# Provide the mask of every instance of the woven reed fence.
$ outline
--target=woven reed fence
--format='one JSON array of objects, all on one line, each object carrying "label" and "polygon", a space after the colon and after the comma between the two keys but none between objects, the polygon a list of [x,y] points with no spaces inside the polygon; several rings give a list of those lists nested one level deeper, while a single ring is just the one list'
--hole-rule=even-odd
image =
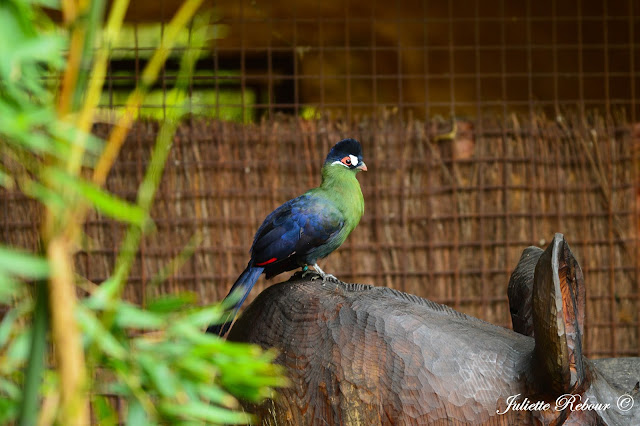
[{"label": "woven reed fence", "polygon": [[[347,136],[361,140],[369,172],[359,174],[366,205],[364,218],[343,247],[319,264],[343,280],[392,287],[443,303],[496,324],[510,326],[506,289],[509,277],[523,249],[529,245],[546,246],[555,231],[564,233],[584,270],[587,287],[586,354],[593,357],[640,355],[640,224],[640,128],[618,120],[563,118],[552,122],[543,117],[523,118],[514,116],[499,122],[457,122],[454,128],[442,122],[401,121],[390,115],[352,125],[330,120],[304,121],[283,117],[253,125],[191,120],[178,130],[167,167],[152,213],[157,229],[144,240],[125,297],[142,305],[150,294],[189,290],[197,293],[202,303],[211,303],[223,297],[248,260],[248,251],[256,228],[273,208],[319,183],[322,162],[332,144]],[[77,262],[78,271],[96,284],[105,279],[112,268],[124,227],[96,214],[89,219]],[[138,123],[131,133],[106,186],[126,199],[133,200],[158,129],[154,123]],[[12,245],[34,247],[39,216],[33,203],[15,194],[2,192],[2,239]],[[195,234],[202,238],[193,255],[182,264],[174,263],[165,282],[157,284],[156,275],[187,246]],[[271,283],[261,278],[249,300]],[[107,134],[108,125],[98,125],[94,130],[99,135]],[[285,273],[273,282],[289,277]]]}]

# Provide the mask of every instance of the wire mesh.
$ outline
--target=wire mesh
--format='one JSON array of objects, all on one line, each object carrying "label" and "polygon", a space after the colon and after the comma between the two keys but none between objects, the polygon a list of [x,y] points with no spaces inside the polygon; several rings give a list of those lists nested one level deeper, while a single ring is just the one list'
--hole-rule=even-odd
[{"label": "wire mesh", "polygon": [[[637,0],[616,1],[552,0],[511,2],[504,0],[404,0],[396,2],[290,2],[273,0],[264,2],[215,0],[207,4],[213,8],[213,38],[200,63],[193,87],[192,107],[197,113],[219,118],[238,117],[253,120],[283,112],[311,116],[327,112],[350,119],[363,114],[376,114],[385,109],[397,110],[402,114],[427,119],[435,115],[480,117],[520,112],[533,114],[542,111],[553,117],[567,109],[585,111],[595,108],[611,114],[622,107],[633,122],[637,117],[638,35],[636,28],[640,8]],[[148,24],[169,18],[177,3],[173,0],[167,0],[154,4],[146,2],[131,7],[129,18],[137,21],[135,34],[144,29],[144,37],[129,37],[114,51],[119,60],[112,61],[112,96],[121,85],[132,88],[137,80],[131,71],[144,64],[153,44],[146,40],[160,38],[162,26]],[[174,60],[167,69],[159,89],[172,84],[177,64]],[[160,99],[146,107],[160,109],[167,106]]]},{"label": "wire mesh", "polygon": [[[477,0],[373,2],[260,2],[212,0],[212,40],[197,65],[188,100],[191,113],[178,132],[152,215],[158,230],[143,241],[127,290],[128,299],[144,304],[148,295],[192,289],[206,304],[222,298],[247,261],[250,242],[262,219],[277,205],[319,183],[319,168],[330,146],[345,136],[361,139],[370,171],[360,178],[366,202],[365,217],[344,246],[326,260],[327,269],[343,279],[393,287],[443,303],[499,325],[510,326],[505,286],[522,250],[530,244],[545,246],[556,231],[564,233],[583,267],[587,283],[586,352],[590,357],[640,355],[640,136],[638,117],[638,1]],[[105,121],[124,104],[124,94],[134,86],[177,2],[169,1],[132,3],[129,33],[113,51],[100,115]],[[161,119],[175,104],[170,100],[182,50],[177,49],[139,114],[144,120],[134,127],[106,186],[131,201],[145,169],[158,126],[145,119]],[[123,227],[94,213],[87,224],[84,244],[77,256],[77,269],[95,283],[104,280],[112,268]],[[2,241],[33,248],[37,232],[38,215],[32,202],[3,190]],[[182,250],[195,232],[202,236],[202,243],[180,269],[172,270],[166,282],[156,285],[156,274]],[[95,127],[97,135],[106,135],[108,124]],[[250,299],[269,283],[261,279]]]},{"label": "wire mesh", "polygon": [[[385,285],[426,297],[500,325],[510,326],[505,286],[522,250],[532,244],[544,247],[556,231],[563,231],[584,269],[588,290],[586,352],[592,356],[638,354],[638,194],[637,167],[639,159],[637,127],[617,126],[600,119],[587,126],[577,117],[559,123],[541,119],[532,123],[513,116],[498,129],[485,122],[483,135],[473,130],[470,122],[457,122],[457,132],[442,131],[443,122],[404,121],[389,116],[356,128],[332,120],[308,121],[286,118],[254,124],[196,120],[179,128],[152,214],[157,230],[144,241],[127,288],[128,299],[144,304],[148,295],[189,290],[198,293],[203,304],[221,299],[247,261],[250,242],[263,217],[280,203],[318,184],[321,162],[332,143],[348,135],[363,141],[369,171],[360,178],[366,202],[366,214],[347,242],[322,265],[344,280]],[[123,227],[94,213],[87,222],[85,243],[77,257],[77,270],[93,282],[102,282],[112,269]],[[135,126],[107,183],[108,189],[127,199],[133,199],[158,128],[154,123],[141,123]],[[3,222],[3,238],[12,244],[35,246],[35,213],[18,197],[6,197],[9,207]],[[157,285],[155,278],[197,232],[203,237],[193,256],[181,268],[170,269],[168,281]],[[270,283],[260,280],[250,299]],[[105,134],[109,126],[101,125],[94,130],[99,135]],[[636,150],[628,150],[634,140]]]}]

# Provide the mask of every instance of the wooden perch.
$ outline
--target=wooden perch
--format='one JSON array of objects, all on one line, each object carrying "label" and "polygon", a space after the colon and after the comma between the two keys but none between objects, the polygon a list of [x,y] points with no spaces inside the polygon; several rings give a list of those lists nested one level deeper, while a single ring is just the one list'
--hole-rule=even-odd
[{"label": "wooden perch", "polygon": [[[543,320],[552,330],[535,339],[463,314],[443,305],[391,289],[360,284],[293,278],[263,291],[232,328],[229,339],[278,348],[281,352],[277,361],[286,367],[293,385],[281,391],[279,397],[259,407],[250,407],[266,425],[339,424],[534,424],[561,424],[568,420],[585,424],[640,424],[640,410],[636,408],[625,412],[616,409],[616,399],[630,389],[619,387],[613,376],[598,372],[598,363],[583,358],[581,342],[584,307],[584,284],[578,265],[562,235],[557,233],[553,241],[537,262],[529,267],[537,267],[533,294],[544,302],[533,306],[534,320],[539,322],[550,306],[562,306],[566,313]],[[573,411],[569,408],[555,410],[558,392],[574,393],[594,403],[612,404],[606,411]],[[522,402],[525,397],[532,403],[539,401],[551,403],[547,410],[515,410],[510,402]],[[635,374],[640,373],[640,359],[630,358],[622,362]],[[547,353],[536,352],[535,347],[550,349]]]}]

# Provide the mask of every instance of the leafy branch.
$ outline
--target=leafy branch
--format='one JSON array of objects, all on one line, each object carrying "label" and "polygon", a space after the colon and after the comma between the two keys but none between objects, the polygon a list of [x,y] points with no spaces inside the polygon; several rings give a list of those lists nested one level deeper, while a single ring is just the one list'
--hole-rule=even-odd
[{"label": "leafy branch", "polygon": [[[126,422],[137,425],[173,422],[249,423],[251,416],[241,410],[239,398],[255,402],[274,395],[274,389],[287,383],[280,368],[272,364],[276,353],[248,345],[227,342],[201,332],[206,325],[221,320],[222,306],[200,307],[191,293],[156,297],[143,309],[122,300],[122,293],[143,234],[154,231],[150,211],[181,116],[180,112],[168,116],[163,122],[135,203],[123,200],[102,188],[140,108],[177,39],[185,31],[190,31],[192,45],[184,53],[175,91],[185,92],[199,53],[206,44],[209,26],[206,13],[193,19],[203,0],[187,0],[167,26],[162,40],[142,74],[141,84],[130,94],[127,104],[105,142],[90,134],[105,78],[111,47],[118,38],[129,1],[114,0],[103,30],[105,0],[62,0],[62,25],[52,23],[33,3],[11,0],[0,3],[0,39],[16,41],[0,45],[0,141],[0,184],[8,191],[19,191],[37,201],[42,210],[40,245],[30,252],[0,245],[0,304],[11,307],[0,321],[0,422],[83,425],[89,423],[89,406],[100,424],[122,421],[107,395],[115,396],[126,402]],[[94,284],[75,272],[74,257],[87,215],[92,210],[128,225],[112,274],[104,283]],[[78,301],[76,287],[88,289],[90,296]],[[154,282],[162,281],[168,274],[163,270]],[[50,84],[51,76],[61,84]],[[53,346],[55,358],[47,352]],[[185,261],[179,257],[174,266]]]}]

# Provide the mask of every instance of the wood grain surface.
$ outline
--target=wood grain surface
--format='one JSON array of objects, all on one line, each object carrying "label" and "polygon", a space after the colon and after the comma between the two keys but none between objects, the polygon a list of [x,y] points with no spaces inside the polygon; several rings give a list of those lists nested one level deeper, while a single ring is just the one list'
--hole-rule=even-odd
[{"label": "wood grain surface", "polygon": [[[523,255],[526,266],[520,265],[520,273],[527,279],[534,275],[532,296],[532,304],[535,338],[476,319],[439,304],[385,287],[301,278],[297,273],[290,281],[274,285],[261,293],[238,320],[230,332],[229,340],[255,343],[265,347],[276,347],[280,352],[277,362],[286,367],[293,386],[281,390],[278,397],[260,406],[247,406],[249,410],[257,413],[263,425],[394,425],[453,424],[517,425],[536,424],[640,424],[640,410],[619,413],[615,408],[617,398],[628,391],[633,380],[622,380],[617,368],[636,375],[640,370],[640,360],[634,358],[593,363],[583,357],[581,344],[584,310],[584,281],[579,266],[563,236],[557,235],[535,263]],[[556,409],[556,400],[562,393],[570,393],[594,403],[609,403],[614,407],[603,413],[591,410]],[[549,402],[552,406],[545,410],[507,409],[510,401]],[[597,365],[602,365],[607,371],[600,373]],[[535,274],[526,268],[535,268]]]}]

